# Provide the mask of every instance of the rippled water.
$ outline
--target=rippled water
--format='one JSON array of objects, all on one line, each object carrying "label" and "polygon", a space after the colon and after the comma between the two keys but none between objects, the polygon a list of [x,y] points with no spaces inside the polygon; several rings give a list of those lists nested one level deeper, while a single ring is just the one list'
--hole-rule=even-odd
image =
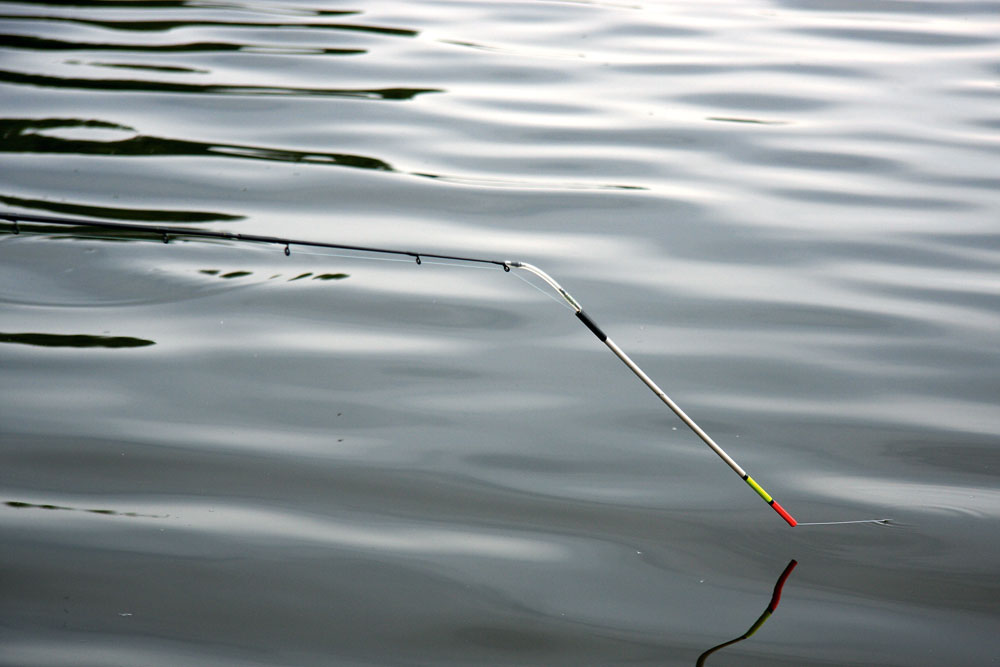
[{"label": "rippled water", "polygon": [[609,334],[801,522],[891,517],[892,524],[787,527],[561,306],[507,272],[312,251],[216,242],[89,233],[0,224],[0,665],[328,665],[441,664],[996,665],[1000,548],[1000,342],[1000,2],[806,1],[770,2],[238,2],[82,0],[78,2],[0,2],[0,204],[3,210],[174,225],[533,262],[561,280]]}]

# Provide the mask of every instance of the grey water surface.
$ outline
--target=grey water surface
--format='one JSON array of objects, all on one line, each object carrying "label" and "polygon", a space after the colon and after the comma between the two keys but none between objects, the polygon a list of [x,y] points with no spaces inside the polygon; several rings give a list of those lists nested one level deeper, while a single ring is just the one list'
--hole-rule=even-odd
[{"label": "grey water surface", "polygon": [[543,283],[515,271],[314,249],[125,234],[0,223],[0,666],[87,665],[997,665],[1000,585],[1000,2],[807,0],[718,2],[560,1],[80,0],[75,2],[0,2],[0,209],[533,262],[557,278],[616,342],[802,523],[891,518],[891,523],[788,527],[586,330]]}]

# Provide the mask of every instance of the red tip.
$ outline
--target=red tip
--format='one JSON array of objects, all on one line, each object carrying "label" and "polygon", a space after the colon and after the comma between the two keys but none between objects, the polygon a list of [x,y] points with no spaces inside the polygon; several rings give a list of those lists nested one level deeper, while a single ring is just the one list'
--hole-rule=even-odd
[{"label": "red tip", "polygon": [[795,527],[797,525],[797,521],[776,501],[772,501],[771,506],[791,527]]}]

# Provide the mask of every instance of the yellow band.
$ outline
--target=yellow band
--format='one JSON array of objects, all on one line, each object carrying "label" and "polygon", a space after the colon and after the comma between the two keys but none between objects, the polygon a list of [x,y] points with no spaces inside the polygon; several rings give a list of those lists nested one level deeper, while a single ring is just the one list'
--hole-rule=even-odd
[{"label": "yellow band", "polygon": [[771,503],[773,499],[771,496],[750,477],[748,476],[745,481],[763,498],[766,502]]}]

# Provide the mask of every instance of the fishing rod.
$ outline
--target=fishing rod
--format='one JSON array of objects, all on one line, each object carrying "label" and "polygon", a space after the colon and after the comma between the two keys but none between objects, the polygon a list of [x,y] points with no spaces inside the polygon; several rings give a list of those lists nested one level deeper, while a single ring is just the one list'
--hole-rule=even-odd
[{"label": "fishing rod", "polygon": [[158,236],[167,244],[171,237],[187,237],[208,238],[279,245],[284,247],[285,255],[290,255],[292,246],[318,247],[378,254],[398,255],[412,257],[419,265],[423,258],[456,261],[499,266],[509,273],[513,268],[533,273],[557,292],[573,309],[577,318],[707,445],[776,512],[793,528],[799,523],[771,496],[690,417],[604,332],[563,287],[544,271],[530,264],[517,261],[488,259],[374,247],[342,244],[258,235],[154,225],[86,220],[0,211],[0,218],[13,223],[13,233],[19,234],[21,222],[102,229],[112,231],[138,232]]}]

